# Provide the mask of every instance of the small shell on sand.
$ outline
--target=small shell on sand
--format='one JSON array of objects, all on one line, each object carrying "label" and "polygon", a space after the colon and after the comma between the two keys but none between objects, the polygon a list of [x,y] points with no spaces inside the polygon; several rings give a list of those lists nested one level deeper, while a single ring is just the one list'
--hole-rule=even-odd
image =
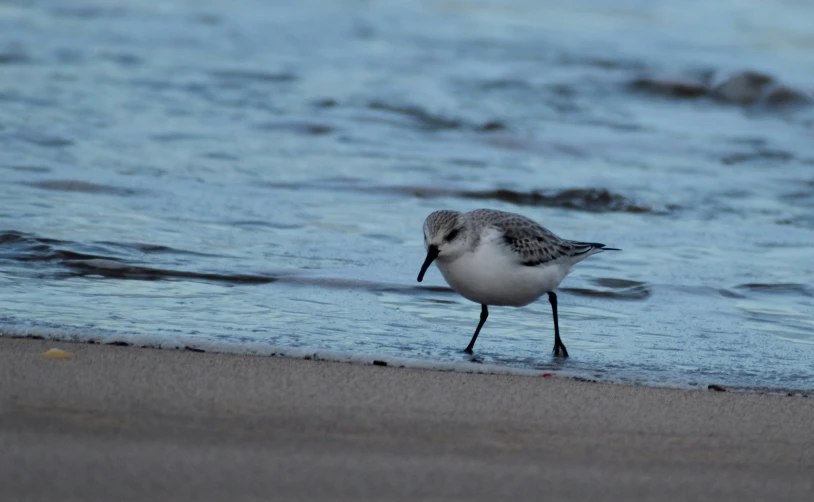
[{"label": "small shell on sand", "polygon": [[51,359],[63,359],[65,360],[73,358],[72,354],[62,350],[54,348],[52,348],[42,353],[43,357]]}]

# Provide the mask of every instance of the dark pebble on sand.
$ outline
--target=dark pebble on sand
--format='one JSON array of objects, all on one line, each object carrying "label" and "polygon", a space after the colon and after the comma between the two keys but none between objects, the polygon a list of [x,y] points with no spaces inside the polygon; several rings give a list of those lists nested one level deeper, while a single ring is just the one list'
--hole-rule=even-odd
[{"label": "dark pebble on sand", "polygon": [[598,381],[593,379],[590,379],[582,377],[573,377],[572,380],[579,382],[594,383],[598,383]]},{"label": "dark pebble on sand", "polygon": [[373,365],[380,366],[387,366],[387,361],[375,360],[373,362]]}]

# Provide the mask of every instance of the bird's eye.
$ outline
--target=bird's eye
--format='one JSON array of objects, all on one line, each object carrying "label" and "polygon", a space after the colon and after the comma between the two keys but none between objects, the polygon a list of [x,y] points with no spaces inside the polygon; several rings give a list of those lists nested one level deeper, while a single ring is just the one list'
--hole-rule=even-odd
[{"label": "bird's eye", "polygon": [[445,238],[447,242],[451,241],[456,238],[459,233],[459,229],[454,229],[448,233]]}]

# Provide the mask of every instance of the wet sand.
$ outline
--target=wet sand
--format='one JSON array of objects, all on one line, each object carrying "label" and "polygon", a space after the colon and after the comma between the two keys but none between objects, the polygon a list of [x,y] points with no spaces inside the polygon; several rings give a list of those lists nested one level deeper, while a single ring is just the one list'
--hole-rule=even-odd
[{"label": "wet sand", "polygon": [[[760,394],[677,390],[579,382],[564,379],[467,374],[277,358],[241,356],[0,338],[0,500],[431,500],[811,500],[814,493],[814,399]],[[40,355],[53,346],[74,354],[71,360],[49,360]]]}]

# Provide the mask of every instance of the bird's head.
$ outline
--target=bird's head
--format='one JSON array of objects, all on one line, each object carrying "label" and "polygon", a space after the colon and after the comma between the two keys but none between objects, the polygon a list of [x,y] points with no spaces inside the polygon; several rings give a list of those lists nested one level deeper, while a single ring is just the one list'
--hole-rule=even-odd
[{"label": "bird's head", "polygon": [[461,213],[457,211],[443,210],[431,213],[426,219],[423,226],[424,238],[424,246],[427,253],[426,258],[420,270],[417,280],[421,282],[427,270],[435,259],[447,261],[452,260],[464,253],[467,249],[466,226],[460,217]]}]

